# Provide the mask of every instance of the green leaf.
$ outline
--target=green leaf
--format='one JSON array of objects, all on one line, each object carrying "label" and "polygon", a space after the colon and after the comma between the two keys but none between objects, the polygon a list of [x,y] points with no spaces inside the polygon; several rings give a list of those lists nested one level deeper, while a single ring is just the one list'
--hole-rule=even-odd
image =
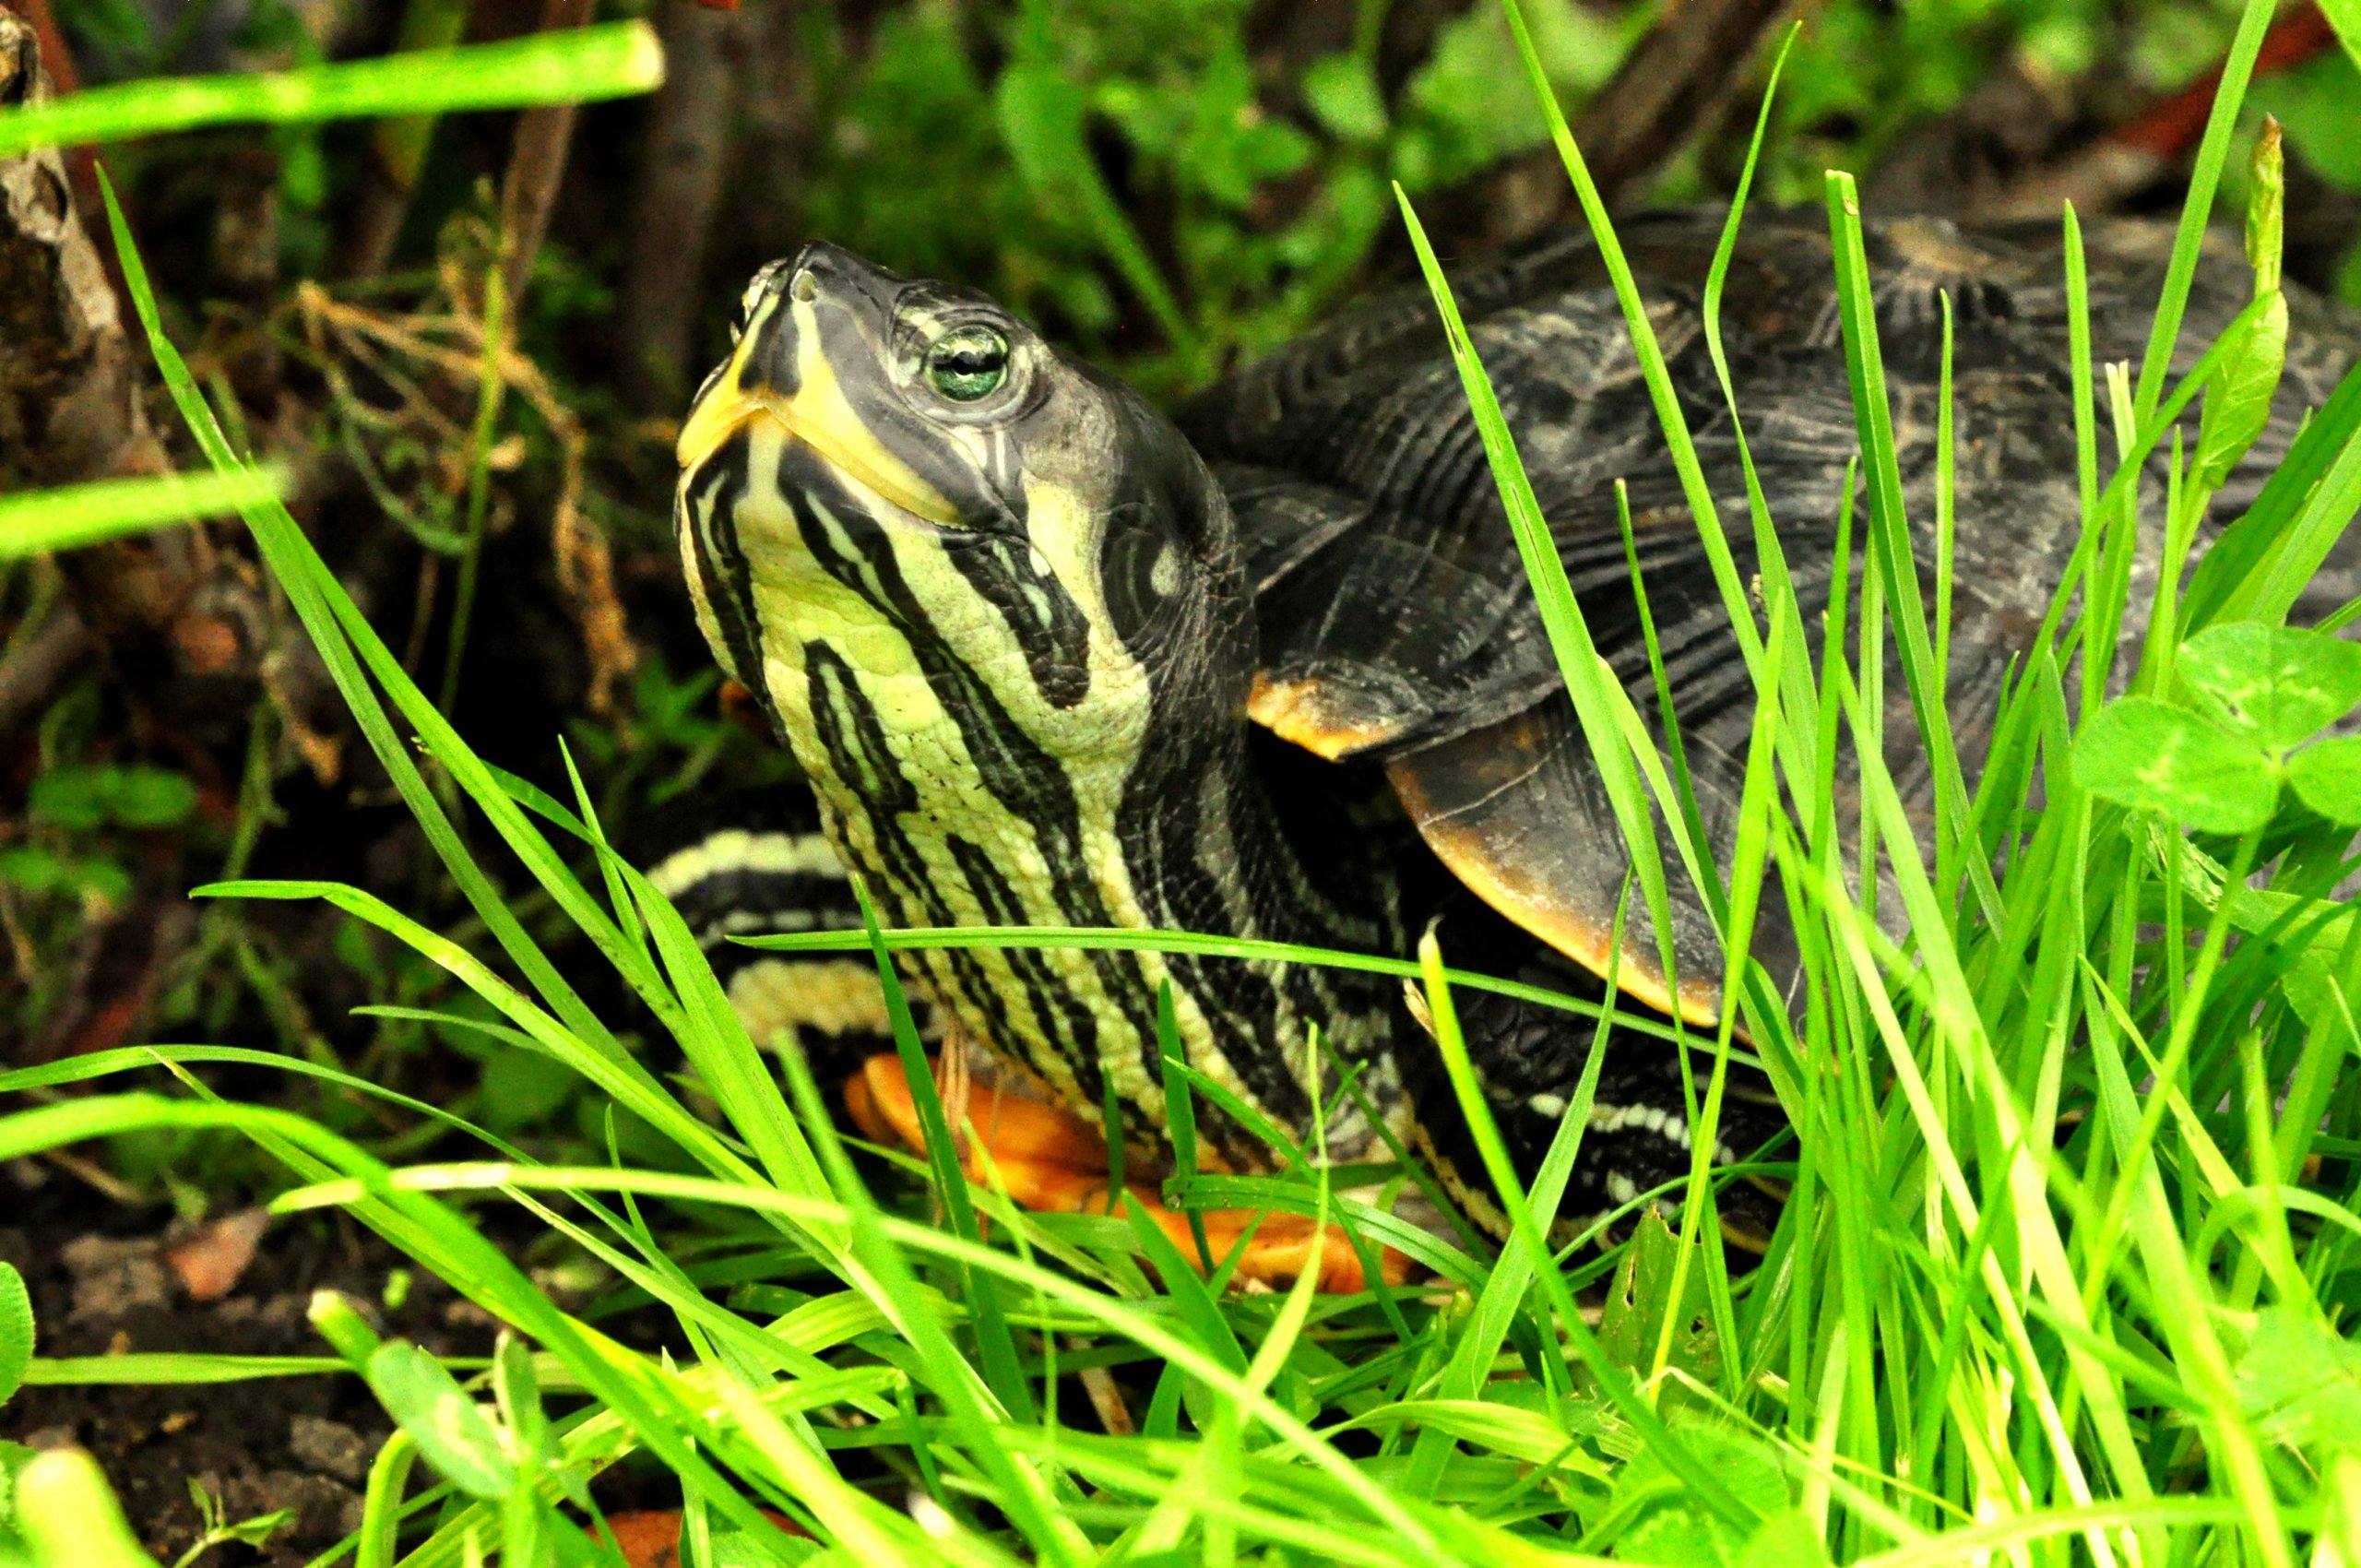
[{"label": "green leaf", "polygon": [[13,1265],[0,1260],[0,1404],[5,1404],[21,1385],[35,1348],[35,1322],[30,1296],[20,1273]]},{"label": "green leaf", "polygon": [[2282,139],[2278,123],[2267,117],[2250,164],[2250,194],[2247,221],[2247,255],[2255,274],[2255,299],[2262,310],[2242,328],[2240,340],[2206,391],[2191,476],[2201,491],[2217,490],[2269,423],[2272,403],[2285,362],[2289,309],[2280,285],[2284,236]]},{"label": "green leaf", "polygon": [[16,846],[0,851],[0,879],[27,892],[38,894],[52,891],[67,882],[69,863],[49,851],[31,846]]},{"label": "green leaf", "polygon": [[113,802],[114,819],[125,827],[156,828],[175,825],[186,819],[195,808],[196,793],[194,782],[184,775],[158,768],[137,767],[122,770]]},{"label": "green leaf", "polygon": [[2306,741],[2361,704],[2361,646],[2319,632],[2239,621],[2210,627],[2184,644],[2176,667],[2190,685],[2215,697],[2253,731],[2264,748],[2282,752]]},{"label": "green leaf", "polygon": [[[1631,1244],[1626,1248],[1602,1311],[1599,1332],[1602,1344],[1618,1361],[1645,1376],[1652,1371],[1656,1341],[1668,1311],[1676,1276],[1683,1276],[1682,1293],[1668,1362],[1710,1385],[1719,1381],[1721,1354],[1707,1296],[1705,1265],[1693,1254],[1686,1273],[1679,1268],[1680,1240],[1659,1211],[1652,1207],[1638,1219]],[[1706,1244],[1701,1235],[1694,1253]]]},{"label": "green leaf", "polygon": [[13,1441],[0,1440],[0,1529],[12,1529],[17,1503],[18,1479],[23,1470],[42,1451]]},{"label": "green leaf", "polygon": [[2291,1008],[2308,1028],[2330,1030],[2332,1038],[2343,1039],[2349,1046],[2361,1046],[2343,1021],[2352,1004],[2341,997],[2331,965],[2315,951],[2307,953],[2284,972],[2280,987]]},{"label": "green leaf", "polygon": [[513,1333],[504,1331],[495,1347],[493,1380],[497,1403],[515,1440],[517,1453],[530,1463],[539,1464],[547,1440],[549,1425],[529,1347]]},{"label": "green leaf", "polygon": [[2361,487],[2347,471],[2355,430],[2361,430],[2361,367],[2355,367],[2305,424],[2249,508],[2200,559],[2183,600],[2187,626],[2198,627],[2224,621],[2257,618],[2268,605],[2289,605],[2345,529]]},{"label": "green leaf", "polygon": [[1388,119],[1383,99],[1370,62],[1358,54],[1345,53],[1327,56],[1312,62],[1304,73],[1301,88],[1308,109],[1323,127],[1344,141],[1374,142],[1384,137]]},{"label": "green leaf", "polygon": [[1822,1534],[1801,1508],[1790,1508],[1769,1516],[1743,1546],[1738,1558],[1749,1568],[1826,1568],[1830,1561]]},{"label": "green leaf", "polygon": [[1233,44],[1219,50],[1201,67],[1189,90],[1189,126],[1175,149],[1176,158],[1194,184],[1222,207],[1243,213],[1264,182],[1294,172],[1309,162],[1315,149],[1310,139],[1289,123],[1264,115],[1256,101],[1252,71],[1242,47]]},{"label": "green leaf", "polygon": [[1659,1568],[1736,1568],[1744,1542],[1728,1525],[1688,1503],[1667,1502],[1650,1509],[1618,1540],[1617,1556],[1622,1562],[1655,1565]]},{"label": "green leaf", "polygon": [[264,1546],[272,1535],[293,1523],[296,1516],[295,1510],[283,1508],[231,1524],[223,1527],[222,1536],[226,1539],[258,1549]]},{"label": "green leaf", "polygon": [[48,771],[34,780],[29,794],[30,812],[34,820],[70,829],[93,829],[105,825],[110,814],[105,777],[113,770],[96,767],[66,767]]},{"label": "green leaf", "polygon": [[517,1482],[516,1470],[495,1427],[437,1360],[415,1345],[397,1340],[381,1345],[370,1357],[365,1377],[384,1408],[417,1445],[419,1452],[441,1476],[468,1495],[490,1502],[504,1498]]},{"label": "green leaf", "polygon": [[148,766],[90,766],[53,768],[41,775],[30,787],[30,802],[35,819],[69,828],[93,829],[113,824],[136,828],[159,828],[184,821],[196,806],[196,786],[184,774]]},{"label": "green leaf", "polygon": [[1736,1497],[1755,1509],[1768,1523],[1746,1532],[1698,1504],[1650,1448],[1636,1455],[1619,1476],[1610,1510],[1631,1510],[1637,1515],[1615,1543],[1615,1556],[1623,1562],[1682,1568],[1763,1568],[1747,1554],[1752,1543],[1793,1504],[1782,1467],[1768,1447],[1734,1429],[1691,1423],[1678,1429],[1689,1449]]},{"label": "green leaf", "polygon": [[2219,489],[2269,422],[2272,404],[2285,362],[2289,315],[2284,293],[2273,287],[2262,295],[2263,313],[2249,325],[2239,346],[2205,391],[2193,470],[2194,481],[2204,490]]},{"label": "green leaf", "polygon": [[2310,810],[2340,825],[2361,824],[2361,735],[2326,739],[2296,754],[2287,763],[2286,777],[2300,799]]},{"label": "green leaf", "polygon": [[105,858],[76,859],[62,857],[35,846],[21,845],[0,850],[0,880],[32,893],[68,892],[93,896],[110,901],[118,901],[127,894],[132,881],[125,867]]},{"label": "green leaf", "polygon": [[2304,1448],[2349,1443],[2361,1432],[2361,1345],[2352,1344],[2329,1328],[2313,1313],[2291,1306],[2273,1306],[2260,1313],[2249,1341],[2235,1370],[2239,1402],[2265,1438]]},{"label": "green leaf", "polygon": [[2249,832],[2268,820],[2276,802],[2278,779],[2270,758],[2248,738],[2209,719],[2153,697],[2130,697],[2104,707],[2076,740],[2071,754],[2072,777],[2079,786],[2102,798],[2126,806],[2156,811],[2190,828],[2209,832]]}]

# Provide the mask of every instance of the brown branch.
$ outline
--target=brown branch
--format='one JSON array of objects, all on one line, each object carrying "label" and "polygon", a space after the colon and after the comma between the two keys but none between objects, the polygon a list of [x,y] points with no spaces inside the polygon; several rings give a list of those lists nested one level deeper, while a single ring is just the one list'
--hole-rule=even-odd
[{"label": "brown branch", "polygon": [[[126,333],[113,290],[79,216],[60,156],[48,148],[0,162],[0,466],[18,481],[47,486],[164,471],[170,460],[144,414],[141,351]],[[125,693],[184,737],[243,733],[259,687],[260,666],[276,636],[274,616],[253,562],[234,544],[223,547],[200,525],[65,552],[56,559],[75,615],[114,667]],[[0,9],[0,106],[46,96],[36,36],[20,18]]]},{"label": "brown branch", "polygon": [[1600,192],[1611,208],[1626,205],[1684,147],[1719,125],[1742,84],[1760,43],[1793,7],[1790,0],[1684,0],[1669,7],[1664,19],[1584,107],[1573,129]]},{"label": "brown branch", "polygon": [[[164,464],[138,399],[135,359],[125,335],[115,294],[77,214],[66,167],[55,150],[45,149],[0,162],[0,462],[41,484],[160,470]],[[0,107],[48,96],[35,30],[14,14],[0,9]]]},{"label": "brown branch", "polygon": [[[373,131],[367,154],[344,205],[347,215],[339,245],[338,276],[355,279],[372,279],[386,267],[403,227],[438,119],[434,114],[396,116],[380,121]],[[408,0],[394,47],[403,53],[456,45],[465,34],[469,12],[469,0]]]},{"label": "brown branch", "polygon": [[[522,299],[539,249],[544,238],[565,171],[575,116],[575,105],[562,104],[527,110],[517,121],[502,190],[501,225],[506,257],[504,273],[507,299],[513,303]],[[596,0],[544,0],[540,30],[547,32],[577,29],[590,21]]]},{"label": "brown branch", "polygon": [[[1718,127],[1740,95],[1762,45],[1783,18],[1811,7],[1818,0],[1673,0],[1663,18],[1583,108],[1572,128],[1593,178],[1609,208],[1621,208],[1644,195],[1647,184],[1682,148]],[[1576,206],[1573,191],[1554,147],[1545,145],[1503,160],[1449,190],[1420,199],[1421,220],[1446,250],[1491,249],[1516,244],[1573,219]]]},{"label": "brown branch", "polygon": [[719,207],[736,98],[730,62],[747,29],[741,15],[702,7],[692,0],[668,0],[658,18],[667,59],[666,79],[654,102],[641,174],[629,209],[634,229],[620,314],[622,350],[619,374],[628,403],[645,412],[675,412],[685,396],[708,248]]},{"label": "brown branch", "polygon": [[59,605],[33,632],[10,638],[10,646],[0,659],[0,734],[6,734],[43,711],[58,689],[97,651],[88,630],[70,606]]}]

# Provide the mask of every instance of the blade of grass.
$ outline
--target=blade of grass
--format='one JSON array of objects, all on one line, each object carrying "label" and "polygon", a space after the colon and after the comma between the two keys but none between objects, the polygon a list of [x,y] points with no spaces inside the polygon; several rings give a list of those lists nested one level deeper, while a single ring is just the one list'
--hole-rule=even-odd
[{"label": "blade of grass", "polygon": [[457,1289],[565,1360],[590,1392],[629,1420],[646,1444],[673,1468],[706,1488],[735,1524],[765,1541],[784,1538],[679,1434],[678,1424],[696,1424],[685,1405],[660,1413],[647,1396],[653,1385],[630,1374],[595,1345],[604,1339],[559,1311],[516,1265],[444,1202],[424,1193],[395,1191],[388,1170],[354,1146],[300,1116],[264,1108],[170,1100],[148,1093],[90,1098],[23,1111],[0,1120],[0,1158],[12,1158],[74,1143],[156,1129],[226,1128],[296,1153],[298,1175],[349,1182],[349,1201],[374,1226],[392,1219],[413,1243],[412,1253]]},{"label": "blade of grass", "polygon": [[2169,369],[2223,170],[2229,156],[2245,92],[2276,8],[2273,0],[2248,0],[2218,77],[2214,99],[2192,168],[2186,199],[2157,309],[2139,372],[2133,406],[2142,420],[2156,409]]},{"label": "blade of grass", "polygon": [[[1040,1291],[1048,1300],[1076,1309],[1206,1383],[1291,1443],[1370,1517],[1394,1532],[1399,1561],[1410,1563],[1449,1562],[1433,1532],[1287,1408],[1224,1369],[1210,1356],[1147,1313],[1075,1283],[924,1224],[873,1211],[850,1228],[887,1245],[934,1254]],[[618,1171],[601,1167],[536,1167],[477,1164],[414,1167],[387,1175],[386,1186],[401,1193],[500,1189],[623,1191],[753,1209],[768,1209],[807,1222],[851,1218],[844,1205],[769,1189],[662,1171]],[[342,1177],[284,1194],[273,1206],[287,1213],[348,1204],[375,1190],[367,1182]],[[0,1158],[17,1150],[0,1122]]]},{"label": "blade of grass", "polygon": [[[1896,647],[1931,771],[1938,814],[1964,827],[1972,816],[1967,790],[1943,695],[1943,672],[1938,669],[1906,513],[1876,321],[1875,294],[1868,271],[1857,193],[1851,175],[1832,170],[1825,178],[1840,316],[1870,501],[1868,560],[1877,570],[1897,639]],[[1987,868],[1972,857],[1965,862],[1970,883],[1988,917],[1997,924],[2002,905]],[[1862,671],[1864,685],[1883,675],[1881,666]],[[1865,612],[1864,626],[1881,623]]]},{"label": "blade of grass", "polygon": [[[977,1221],[955,1138],[928,1060],[866,887],[857,877],[853,884],[885,1001],[892,1035],[919,1118],[927,1157],[954,1233],[970,1241],[979,1240]],[[961,1295],[972,1304],[984,1379],[1011,1419],[1027,1424],[1038,1418],[1029,1387],[1023,1374],[1000,1299],[993,1290],[963,1270]]]},{"label": "blade of grass", "polygon": [[179,474],[100,481],[0,498],[0,562],[79,547],[169,525],[229,514],[278,499],[285,480],[281,471],[259,469],[231,473]]},{"label": "blade of grass", "polygon": [[[1496,1261],[1437,1385],[1437,1397],[1446,1402],[1477,1398],[1515,1317],[1531,1297],[1537,1319],[1546,1318],[1550,1307],[1536,1278],[1536,1259],[1531,1248],[1511,1247]],[[1588,1125],[1609,1036],[1603,1019],[1595,1028],[1583,1070],[1536,1177],[1531,1201],[1536,1234],[1551,1236],[1564,1193]],[[1429,1425],[1419,1431],[1404,1487],[1415,1495],[1432,1496],[1452,1450],[1452,1432]],[[1624,919],[1628,909],[1631,881],[1627,875],[1610,932],[1607,984],[1612,994],[1619,971]],[[1544,1359],[1545,1380],[1553,1397],[1561,1397],[1560,1367]]]},{"label": "blade of grass", "polygon": [[1729,1491],[1668,1427],[1631,1384],[1629,1374],[1610,1358],[1573,1302],[1543,1240],[1534,1229],[1533,1216],[1471,1063],[1442,969],[1439,945],[1431,930],[1420,940],[1420,959],[1426,970],[1427,1003],[1435,1039],[1462,1115],[1480,1154],[1487,1178],[1511,1220],[1513,1235],[1528,1252],[1537,1279],[1564,1336],[1615,1409],[1637,1430],[1652,1453],[1707,1508],[1743,1532],[1759,1523],[1754,1510]]},{"label": "blade of grass", "polygon": [[[1656,835],[1656,822],[1622,722],[1631,701],[1597,651],[1536,495],[1515,451],[1514,441],[1436,256],[1406,194],[1396,185],[1397,202],[1435,303],[1526,574],[1591,758],[1616,819],[1654,927],[1658,960],[1667,991],[1679,994],[1667,877]],[[1670,826],[1690,851],[1675,805]]]},{"label": "blade of grass", "polygon": [[[1770,68],[1745,159],[1701,297],[1700,319],[1709,357],[1714,365],[1741,467],[1764,605],[1795,604],[1797,594],[1776,524],[1770,512],[1738,400],[1722,333],[1722,304],[1747,203],[1769,128],[1778,86],[1804,23],[1791,23]],[[1790,689],[1783,694],[1781,707],[1789,720],[1777,731],[1783,747],[1789,748],[1791,778],[1809,777],[1809,763],[1817,749],[1808,658],[1799,620],[1788,629],[1791,641],[1785,666]]]},{"label": "blade of grass", "polygon": [[[1173,988],[1169,979],[1158,983],[1157,1029],[1167,1131],[1174,1153],[1175,1170],[1184,1176],[1199,1170],[1193,1100],[1186,1071],[1185,1051],[1180,1035]],[[1202,1273],[1213,1276],[1216,1265],[1202,1213],[1192,1202],[1182,1206]],[[1109,1129],[1109,1137],[1121,1136],[1120,1123]]]},{"label": "blade of grass", "polygon": [[[1305,963],[1412,980],[1418,979],[1418,966],[1410,960],[1267,940],[1157,929],[1042,926],[901,928],[882,933],[888,950],[1040,946],[1198,955],[1236,959]],[[1446,971],[1451,983],[1606,1021],[1616,1028],[1671,1039],[1675,1032],[1660,1016],[1648,1012],[1624,1011],[1542,986],[1453,968]],[[870,945],[865,932],[847,931],[731,936],[732,943],[765,952],[864,952]]]},{"label": "blade of grass", "polygon": [[0,160],[37,148],[112,141],[229,123],[286,124],[384,114],[410,114],[589,101],[648,92],[662,80],[663,55],[654,30],[642,21],[629,21],[497,42],[263,73],[199,77],[160,77],[93,89],[0,113]]}]

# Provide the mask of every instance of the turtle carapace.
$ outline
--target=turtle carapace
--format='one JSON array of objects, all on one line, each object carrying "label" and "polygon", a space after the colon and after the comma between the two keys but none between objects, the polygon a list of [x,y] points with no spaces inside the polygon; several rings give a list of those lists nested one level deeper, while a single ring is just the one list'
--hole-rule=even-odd
[{"label": "turtle carapace", "polygon": [[[1440,327],[1422,289],[1378,296],[1167,416],[975,292],[900,277],[816,244],[753,280],[731,355],[703,386],[679,439],[678,538],[699,621],[720,662],[761,704],[815,787],[830,839],[895,924],[1164,927],[1401,956],[1435,918],[1454,963],[1568,987],[1609,968],[1608,936],[1630,860],[1574,721]],[[954,1034],[984,1046],[1086,1119],[1112,1103],[1132,1144],[1165,1146],[1157,993],[1169,981],[1188,1063],[1299,1139],[1323,1113],[1332,1158],[1365,1152],[1375,1132],[1336,1088],[1336,1063],[1354,1065],[1374,1113],[1417,1134],[1479,1218],[1496,1225],[1429,1045],[1392,979],[1311,966],[1104,950],[967,950],[906,953],[903,968]],[[1753,696],[1596,251],[1572,235],[1452,277],[1596,641],[1643,715],[1656,712],[1615,502],[1620,481],[1705,826],[1726,852]],[[2028,642],[2079,535],[2066,292],[2054,228],[1970,229],[1921,219],[1869,226],[1869,255],[1897,442],[1926,572],[1946,295],[1951,306],[1957,432],[1957,564],[1949,692],[1974,766],[2007,661]],[[1750,218],[1726,288],[1722,327],[1747,434],[1816,656],[1855,430],[1825,230],[1811,219]],[[1720,217],[1676,214],[1631,221],[1622,233],[1744,576],[1756,571],[1735,435],[1705,350],[1699,302]],[[1639,1035],[1615,1045],[1564,1213],[1596,1212],[1688,1170],[1691,1136],[1668,1050]],[[1491,1001],[1469,1010],[1470,1052],[1520,1163],[1537,1161],[1583,1064],[1589,1020]],[[1703,1020],[1717,1013],[1722,955],[1697,890],[1675,880],[1672,980],[1636,908],[1616,972],[1637,1003]],[[2137,357],[2170,247],[2165,230],[2101,223],[2085,230],[2099,357]],[[2279,410],[2221,504],[2233,507],[2354,356],[2351,320],[2299,299]],[[2226,255],[2201,267],[2183,339],[2201,345],[2244,304],[2250,281]],[[1199,1102],[1207,1157],[1237,1169],[1272,1158],[1244,1125]],[[1903,707],[1887,721],[1898,782],[1924,799],[1916,726]],[[1777,1115],[1742,1099],[1722,1127],[1723,1158],[1753,1148]],[[1755,949],[1774,972],[1791,962],[1774,928]]]}]

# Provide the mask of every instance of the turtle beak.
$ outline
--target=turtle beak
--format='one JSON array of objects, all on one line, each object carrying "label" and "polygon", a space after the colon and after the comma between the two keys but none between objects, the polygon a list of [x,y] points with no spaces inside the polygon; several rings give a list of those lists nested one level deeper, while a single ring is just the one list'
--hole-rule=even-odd
[{"label": "turtle beak", "polygon": [[679,434],[675,455],[682,470],[701,467],[749,421],[765,412],[762,401],[746,394],[740,383],[742,360],[742,342],[740,352],[717,371],[698,395]]},{"label": "turtle beak", "polygon": [[831,246],[813,244],[789,264],[776,265],[757,279],[750,316],[729,361],[716,370],[696,398],[677,440],[676,456],[683,471],[701,466],[749,424],[766,420],[830,466],[906,512],[941,525],[957,522],[957,510],[890,448],[879,422],[864,417],[863,409],[890,413],[898,397],[885,383],[884,344],[890,342],[892,291],[880,286],[899,280]]},{"label": "turtle beak", "polygon": [[684,471],[701,466],[753,419],[769,415],[792,433],[800,337],[788,287],[791,267],[776,264],[759,276],[750,290],[748,320],[734,343],[730,359],[709,374],[696,395],[676,442],[676,457]]}]

